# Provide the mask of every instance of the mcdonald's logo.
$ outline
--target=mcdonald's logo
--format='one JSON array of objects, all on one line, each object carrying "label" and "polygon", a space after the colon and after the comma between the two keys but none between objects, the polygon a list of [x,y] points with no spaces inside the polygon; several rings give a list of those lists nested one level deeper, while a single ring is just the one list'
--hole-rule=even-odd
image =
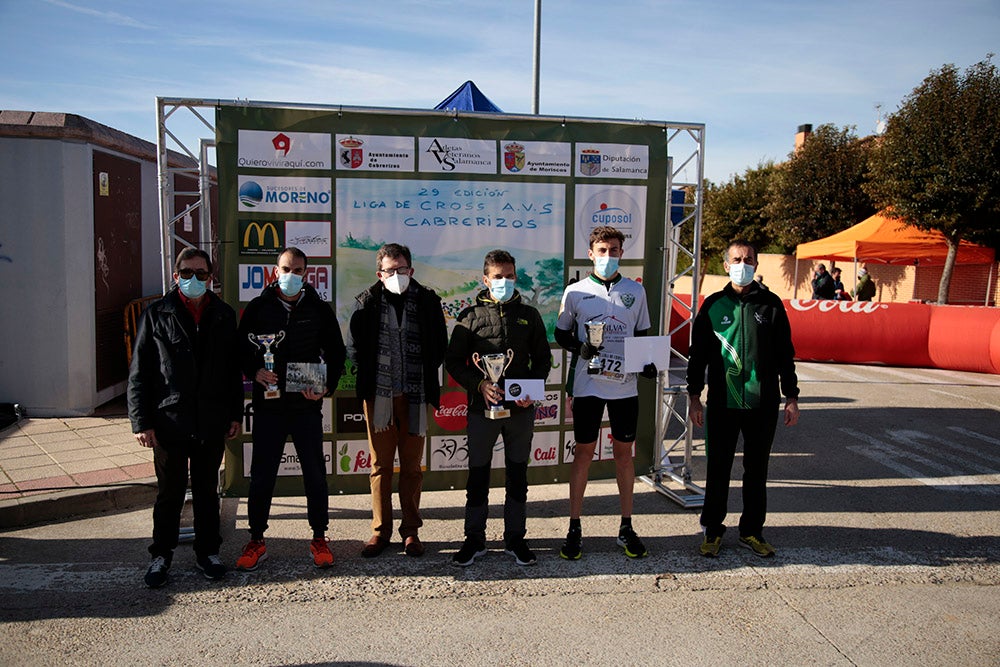
[{"label": "mcdonald's logo", "polygon": [[280,223],[268,222],[249,221],[240,221],[240,232],[242,237],[241,250],[242,254],[264,254],[273,255],[283,244],[282,236],[279,230]]}]

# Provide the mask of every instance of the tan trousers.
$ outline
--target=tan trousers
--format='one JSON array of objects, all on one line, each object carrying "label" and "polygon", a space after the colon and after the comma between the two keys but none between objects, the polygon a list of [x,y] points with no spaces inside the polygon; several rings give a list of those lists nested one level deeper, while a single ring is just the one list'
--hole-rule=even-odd
[{"label": "tan trousers", "polygon": [[372,429],[374,401],[363,401],[363,408],[366,420],[372,463],[370,478],[373,517],[372,522],[372,533],[384,539],[389,539],[392,534],[392,498],[394,459],[398,451],[400,466],[398,481],[398,492],[402,518],[399,529],[400,536],[404,539],[417,534],[422,522],[419,511],[419,506],[423,475],[421,464],[424,451],[424,437],[408,434],[409,408],[407,396],[403,394],[393,399],[393,412],[395,421],[385,430],[375,434]]}]

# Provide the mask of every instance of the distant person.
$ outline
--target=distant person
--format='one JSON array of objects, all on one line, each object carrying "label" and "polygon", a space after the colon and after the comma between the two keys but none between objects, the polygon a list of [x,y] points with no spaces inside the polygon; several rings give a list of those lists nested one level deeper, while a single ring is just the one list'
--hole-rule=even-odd
[{"label": "distant person", "polygon": [[841,268],[835,267],[830,270],[830,274],[834,285],[834,300],[844,300],[848,301],[852,300],[851,296],[845,291],[843,283],[841,279]]},{"label": "distant person", "polygon": [[398,495],[402,517],[399,527],[405,554],[412,557],[423,556],[425,549],[418,536],[422,521],[419,509],[423,477],[422,465],[428,421],[428,405],[438,407],[440,398],[439,371],[447,344],[447,330],[440,299],[436,293],[415,280],[410,249],[404,245],[388,242],[375,253],[377,281],[356,296],[355,310],[350,318],[347,347],[356,369],[356,395],[362,400],[371,457],[370,481],[372,505],[371,537],[360,552],[364,558],[378,557],[389,545],[393,530],[392,494],[395,459],[399,458]]},{"label": "distant person", "polygon": [[[533,400],[506,395],[502,386],[492,384],[473,363],[473,355],[512,353],[504,379],[545,379],[551,367],[551,353],[543,320],[537,309],[523,302],[520,292],[516,290],[516,267],[514,257],[507,251],[498,249],[486,253],[482,278],[485,288],[478,293],[475,304],[461,311],[454,328],[445,359],[445,365],[451,377],[468,392],[468,444],[469,466],[467,480],[463,546],[453,555],[453,563],[464,568],[485,554],[491,468],[494,446],[499,437],[503,441],[505,474],[504,529],[503,536],[506,552],[521,566],[535,565],[536,558],[526,542],[527,471],[534,431],[535,409]],[[492,419],[484,415],[488,405],[500,403],[511,413],[507,417]]]},{"label": "distant person", "polygon": [[[573,354],[571,368],[567,381],[567,391],[572,397],[573,430],[576,443],[570,474],[569,530],[559,555],[568,560],[579,560],[582,553],[582,535],[581,514],[590,466],[595,453],[605,407],[608,411],[621,515],[617,541],[628,558],[644,558],[649,552],[632,526],[632,519],[635,472],[632,451],[636,436],[639,410],[637,374],[623,371],[625,338],[646,335],[651,327],[643,284],[622,275],[619,271],[625,237],[621,230],[608,226],[600,226],[593,229],[589,238],[588,256],[593,264],[593,272],[565,288],[555,329],[556,343]],[[604,322],[602,345],[596,346],[588,342],[587,323]],[[651,362],[640,372],[643,377],[655,379],[658,371]],[[602,364],[592,372],[588,369],[589,361],[598,354]]]},{"label": "distant person", "polygon": [[764,282],[763,274],[758,274],[755,276],[755,280],[760,288],[765,290],[769,289]]},{"label": "distant person", "polygon": [[866,268],[861,268],[858,273],[858,281],[852,293],[857,301],[871,301],[876,294],[876,286]]},{"label": "distant person", "polygon": [[177,255],[173,275],[175,286],[161,299],[149,305],[141,315],[128,379],[127,400],[132,429],[139,444],[152,449],[158,490],[153,510],[153,542],[149,549],[152,559],[145,576],[145,584],[152,589],[166,584],[174,550],[178,545],[180,518],[190,475],[195,528],[194,549],[197,565],[208,579],[222,579],[228,570],[218,557],[221,542],[218,474],[224,451],[224,442],[238,434],[242,417],[243,389],[238,355],[237,322],[235,311],[208,289],[212,280],[212,262],[207,252],[187,247]]},{"label": "distant person", "polygon": [[812,298],[818,300],[832,300],[835,296],[835,289],[833,280],[830,274],[828,273],[824,264],[821,263],[817,265],[812,282]]},{"label": "distant person", "polygon": [[[725,528],[731,472],[739,435],[743,436],[742,514],[739,521],[739,543],[761,557],[772,557],[776,551],[764,538],[767,469],[779,412],[780,394],[785,395],[784,424],[790,427],[798,422],[798,390],[789,320],[781,300],[772,293],[761,290],[752,279],[757,260],[756,249],[746,241],[734,240],[726,251],[724,263],[731,282],[722,290],[706,298],[694,321],[687,376],[690,420],[696,426],[705,428],[707,467],[704,503],[700,521],[705,536],[699,552],[705,557],[716,557],[719,553]],[[708,388],[707,408],[702,405],[700,396],[706,382],[706,368]]]},{"label": "distant person", "polygon": [[[307,515],[312,534],[310,549],[314,565],[320,568],[330,567],[334,560],[326,539],[329,499],[325,458],[323,449],[322,398],[333,394],[343,371],[346,353],[340,328],[332,309],[304,279],[308,258],[299,248],[289,247],[279,252],[276,264],[277,279],[248,304],[241,318],[239,332],[244,376],[253,380],[253,443],[247,509],[250,538],[236,564],[237,569],[252,571],[267,557],[264,535],[268,525],[275,483],[288,437],[292,439],[301,469],[307,505]],[[322,390],[312,387],[299,391],[286,391],[285,382],[288,363],[321,363],[326,364],[326,382]],[[269,371],[265,366],[263,346],[251,342],[251,338],[284,332],[283,337],[273,346],[274,368]],[[276,386],[281,393],[277,398],[267,398],[264,389]]]}]

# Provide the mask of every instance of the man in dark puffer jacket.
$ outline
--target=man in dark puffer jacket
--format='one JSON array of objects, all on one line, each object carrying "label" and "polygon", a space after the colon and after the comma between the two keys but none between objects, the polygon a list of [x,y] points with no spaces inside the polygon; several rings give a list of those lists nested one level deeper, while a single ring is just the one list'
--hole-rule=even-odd
[{"label": "man in dark puffer jacket", "polygon": [[[276,267],[278,280],[249,303],[240,321],[239,335],[243,351],[243,372],[253,383],[254,429],[248,509],[250,539],[236,565],[238,569],[253,570],[267,557],[264,536],[267,527],[274,487],[286,441],[291,436],[302,471],[309,523],[312,530],[311,551],[316,567],[328,567],[334,562],[325,535],[328,525],[328,491],[323,444],[321,399],[335,391],[344,366],[346,351],[339,326],[330,305],[321,299],[313,287],[303,282],[307,261],[305,254],[297,248],[287,248],[279,254]],[[288,362],[317,363],[322,360],[326,365],[326,385],[323,392],[310,389],[299,392],[284,391]],[[284,333],[284,337],[273,346],[274,369],[266,370],[262,346],[250,341],[249,336]],[[272,399],[264,397],[267,385],[277,385],[281,396]]]},{"label": "man in dark puffer jacket", "polygon": [[543,321],[536,309],[522,302],[520,293],[514,289],[516,277],[515,259],[505,250],[493,250],[485,256],[483,280],[487,288],[478,293],[477,304],[460,312],[445,358],[445,366],[450,375],[467,390],[469,399],[468,422],[469,471],[465,517],[465,542],[453,558],[454,565],[470,566],[476,558],[486,554],[486,530],[491,463],[494,443],[502,435],[505,452],[506,494],[504,508],[504,533],[505,549],[519,565],[532,565],[537,561],[525,541],[526,527],[527,467],[533,435],[535,411],[533,400],[527,399],[505,402],[504,407],[510,410],[510,417],[489,420],[484,413],[487,405],[504,399],[503,390],[485,378],[472,362],[473,352],[481,355],[513,351],[513,358],[504,374],[504,378],[545,379],[551,366],[551,353]]}]

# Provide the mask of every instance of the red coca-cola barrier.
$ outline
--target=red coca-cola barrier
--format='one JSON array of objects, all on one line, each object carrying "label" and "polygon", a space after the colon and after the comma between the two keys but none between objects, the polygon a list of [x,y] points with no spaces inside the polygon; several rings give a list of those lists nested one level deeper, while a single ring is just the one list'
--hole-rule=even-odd
[{"label": "red coca-cola barrier", "polygon": [[[937,368],[1000,374],[1000,308],[897,303],[784,300],[789,318],[797,360]],[[686,326],[676,333],[672,342],[675,349],[686,355],[689,334]],[[687,313],[675,303],[671,315],[671,329],[683,323]],[[690,296],[678,296],[690,304]]]}]

